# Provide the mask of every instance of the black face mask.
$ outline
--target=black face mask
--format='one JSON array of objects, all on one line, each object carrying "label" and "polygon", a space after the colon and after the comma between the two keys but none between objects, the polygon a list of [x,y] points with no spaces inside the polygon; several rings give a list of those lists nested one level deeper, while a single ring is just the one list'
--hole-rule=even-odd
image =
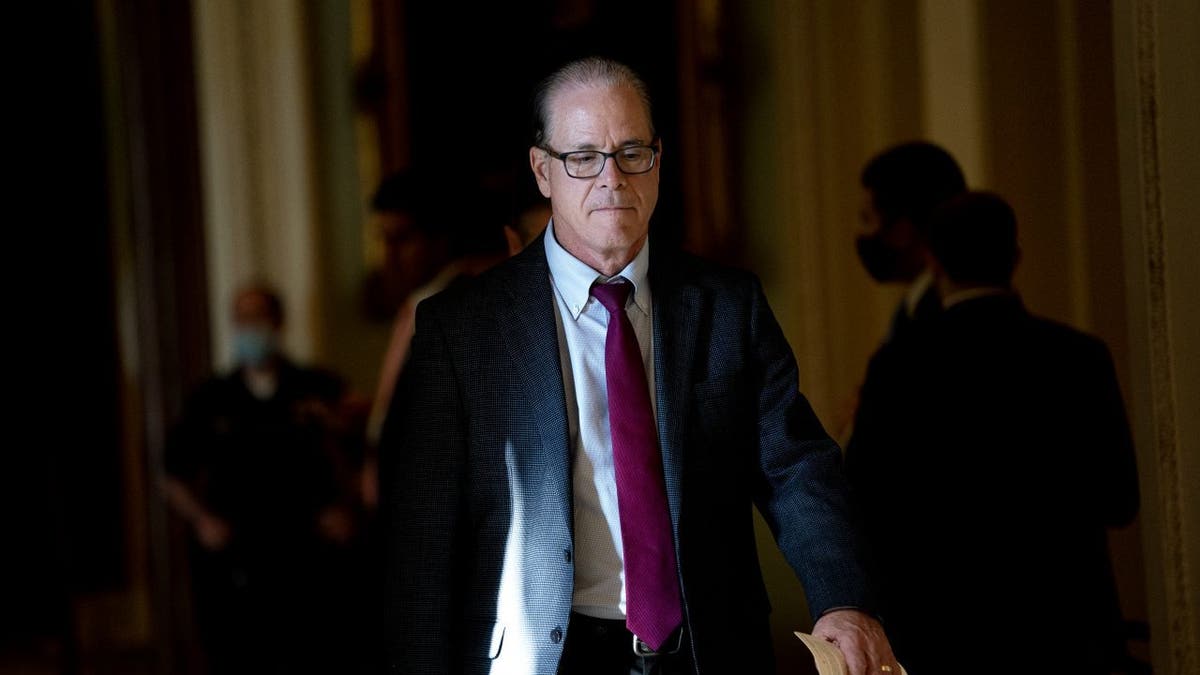
[{"label": "black face mask", "polygon": [[901,252],[884,241],[879,232],[869,235],[859,235],[856,240],[857,252],[865,270],[877,281],[882,283],[905,280]]}]

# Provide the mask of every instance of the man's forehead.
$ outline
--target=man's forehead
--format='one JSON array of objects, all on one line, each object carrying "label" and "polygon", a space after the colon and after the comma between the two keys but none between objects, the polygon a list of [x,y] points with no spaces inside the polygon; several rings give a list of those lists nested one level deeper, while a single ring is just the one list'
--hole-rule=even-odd
[{"label": "man's forehead", "polygon": [[269,299],[266,294],[261,291],[255,290],[247,290],[238,295],[235,300],[234,307],[235,313],[240,315],[245,314],[255,314],[269,312],[271,308]]},{"label": "man's forehead", "polygon": [[253,308],[262,307],[266,307],[268,303],[266,295],[262,292],[257,290],[248,290],[240,293],[236,299],[235,304],[240,307]]},{"label": "man's forehead", "polygon": [[594,141],[605,142],[609,136],[615,134],[619,145],[650,143],[652,139],[651,126],[644,103],[635,90],[628,86],[593,85],[589,86],[575,86],[561,92],[550,101],[551,135],[558,136],[560,141],[586,146]]}]

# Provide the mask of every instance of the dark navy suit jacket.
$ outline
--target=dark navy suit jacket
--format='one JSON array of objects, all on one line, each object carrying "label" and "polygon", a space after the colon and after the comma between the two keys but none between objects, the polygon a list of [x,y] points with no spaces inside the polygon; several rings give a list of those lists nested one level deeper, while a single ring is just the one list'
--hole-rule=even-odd
[{"label": "dark navy suit jacket", "polygon": [[[573,591],[572,456],[551,284],[541,239],[514,258],[419,305],[412,351],[382,441],[388,568],[386,641],[390,673],[554,673],[566,638]],[[857,541],[850,525],[839,447],[828,437],[801,393],[793,356],[754,275],[719,267],[682,253],[652,254],[653,323],[658,425],[687,623],[700,672],[754,672],[772,669],[767,597],[756,553],[752,508],[758,506],[803,585],[814,617],[836,606],[870,607]]]},{"label": "dark navy suit jacket", "polygon": [[[1134,450],[1118,383],[1107,347],[1096,338],[1030,314],[1014,294],[965,300],[920,323],[881,348],[870,363],[846,456],[849,477],[858,494],[866,538],[879,555],[876,575],[880,614],[900,662],[917,673],[958,673],[985,649],[987,663],[975,663],[973,672],[1027,672],[1084,673],[1111,673],[1109,660],[1119,649],[1120,612],[1108,554],[1106,527],[1128,524],[1137,513],[1139,500]],[[1053,639],[1021,640],[1019,648],[1006,647],[1009,636],[1032,628],[1040,614],[1053,619]],[[969,620],[947,621],[947,611],[963,611]]]}]

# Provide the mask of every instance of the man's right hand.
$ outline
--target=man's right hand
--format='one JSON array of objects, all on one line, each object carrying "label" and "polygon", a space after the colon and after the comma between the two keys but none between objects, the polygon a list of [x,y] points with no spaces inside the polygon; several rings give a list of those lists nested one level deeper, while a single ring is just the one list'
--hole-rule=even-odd
[{"label": "man's right hand", "polygon": [[228,545],[231,534],[230,526],[223,520],[210,514],[205,513],[198,516],[194,523],[197,538],[202,546],[209,551],[220,551]]}]

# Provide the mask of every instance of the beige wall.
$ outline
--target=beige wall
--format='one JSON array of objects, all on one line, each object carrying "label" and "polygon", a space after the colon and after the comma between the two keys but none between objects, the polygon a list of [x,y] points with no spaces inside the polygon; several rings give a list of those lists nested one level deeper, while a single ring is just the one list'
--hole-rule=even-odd
[{"label": "beige wall", "polygon": [[215,364],[224,368],[232,364],[229,301],[238,286],[252,280],[265,280],[281,290],[289,315],[284,347],[299,360],[329,367],[347,376],[359,392],[372,393],[390,327],[371,323],[362,317],[360,286],[366,274],[363,191],[360,185],[352,80],[349,4],[298,0],[266,0],[250,3],[227,0],[193,2],[198,96],[204,185],[210,311]]},{"label": "beige wall", "polygon": [[313,116],[309,65],[305,57],[304,16],[300,3],[285,0],[244,3],[231,0],[192,2],[196,63],[210,306],[214,362],[223,367],[232,364],[230,301],[237,288],[253,279],[269,282],[280,289],[287,305],[289,329],[285,336],[285,347],[300,359],[313,359],[321,350],[320,320],[322,311],[317,282],[319,260],[317,206],[314,196]]},{"label": "beige wall", "polygon": [[321,0],[305,0],[310,24],[306,33],[313,74],[315,133],[320,221],[317,234],[321,245],[320,292],[324,312],[320,326],[325,336],[316,360],[346,376],[359,394],[373,395],[391,326],[368,319],[363,310],[363,282],[371,268],[381,263],[382,235],[373,221],[367,221],[367,207],[379,181],[380,159],[363,137],[379,140],[371,121],[350,98],[357,61],[369,46],[358,42],[364,31],[351,29],[351,21],[363,21],[361,2],[354,4]]},{"label": "beige wall", "polygon": [[[742,3],[744,34],[740,36],[745,94],[742,126],[733,130],[734,144],[744,149],[739,190],[748,265],[762,277],[770,302],[797,356],[802,388],[832,434],[843,436],[867,359],[883,335],[901,289],[875,287],[858,264],[853,242],[861,198],[858,176],[863,161],[884,146],[921,135],[925,108],[918,52],[921,26],[916,2]],[[783,669],[798,656],[786,647],[795,641],[790,631],[811,626],[799,584],[760,521],[760,551],[774,609],[771,621]]]}]

